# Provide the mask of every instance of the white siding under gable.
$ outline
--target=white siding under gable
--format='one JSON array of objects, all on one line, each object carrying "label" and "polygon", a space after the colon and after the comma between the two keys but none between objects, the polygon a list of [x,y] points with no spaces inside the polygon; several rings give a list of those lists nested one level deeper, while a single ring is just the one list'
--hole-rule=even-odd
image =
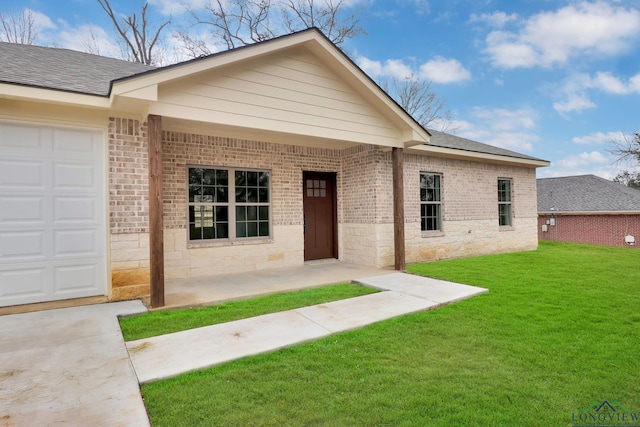
[{"label": "white siding under gable", "polygon": [[316,57],[305,49],[300,48],[247,62],[237,66],[220,69],[194,76],[182,81],[160,86],[158,100],[150,112],[164,116],[209,122],[225,125],[346,141],[391,146],[397,145],[402,133],[377,110]]}]

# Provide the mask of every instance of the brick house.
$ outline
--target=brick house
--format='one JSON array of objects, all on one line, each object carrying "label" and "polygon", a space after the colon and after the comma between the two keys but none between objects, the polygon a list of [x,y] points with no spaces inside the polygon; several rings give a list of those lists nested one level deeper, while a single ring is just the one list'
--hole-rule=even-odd
[{"label": "brick house", "polygon": [[640,237],[640,191],[593,175],[584,175],[554,178],[537,179],[538,207],[538,239],[612,246],[639,247],[637,241]]},{"label": "brick house", "polygon": [[422,128],[319,31],[312,29],[261,43],[165,67],[155,68],[68,50],[0,43],[0,207],[0,306],[93,296],[115,301],[150,293],[153,306],[163,305],[163,280],[301,265],[312,259],[335,258],[344,262],[404,269],[404,263],[536,248],[536,168],[549,165],[547,161]]}]

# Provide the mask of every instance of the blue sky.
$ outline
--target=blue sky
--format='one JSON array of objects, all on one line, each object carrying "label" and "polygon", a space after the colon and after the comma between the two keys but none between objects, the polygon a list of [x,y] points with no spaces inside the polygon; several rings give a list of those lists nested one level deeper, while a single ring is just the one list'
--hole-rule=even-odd
[{"label": "blue sky", "polygon": [[[610,179],[622,168],[609,153],[611,139],[640,130],[640,0],[562,1],[558,0],[346,0],[350,7],[360,8],[361,23],[368,34],[351,39],[343,47],[373,79],[391,76],[403,77],[411,73],[433,81],[432,89],[445,99],[453,114],[455,134],[549,160],[553,166],[538,170],[538,177],[561,176],[591,173]],[[40,31],[38,43],[83,50],[91,33],[105,55],[118,55],[118,49],[110,24],[96,0],[0,0],[0,12],[19,11],[26,7],[33,11]],[[170,13],[175,25],[186,24],[184,0],[150,0],[150,12],[158,23]],[[112,6],[118,12],[129,13],[140,8],[142,0],[112,0]],[[196,11],[209,0],[189,0]],[[174,42],[169,37],[163,45],[167,52],[173,52]]]}]

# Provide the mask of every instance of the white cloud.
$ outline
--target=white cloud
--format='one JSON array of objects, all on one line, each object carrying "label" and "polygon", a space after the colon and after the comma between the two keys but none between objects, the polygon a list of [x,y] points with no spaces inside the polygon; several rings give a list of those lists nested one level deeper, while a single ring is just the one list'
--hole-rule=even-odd
[{"label": "white cloud", "polygon": [[508,14],[504,12],[499,12],[477,14],[472,14],[470,17],[469,22],[482,22],[487,24],[493,27],[499,28],[504,27],[507,23],[515,21],[518,19],[518,15],[514,13],[515,14]]},{"label": "white cloud", "polygon": [[415,5],[417,14],[422,15],[429,14],[430,12],[430,8],[429,1],[427,0],[412,0],[412,3]]},{"label": "white cloud", "polygon": [[448,59],[439,56],[434,59],[427,62],[420,66],[419,76],[437,83],[455,83],[471,79],[471,74],[457,59]]},{"label": "white cloud", "polygon": [[610,162],[608,158],[601,153],[597,151],[590,152],[585,152],[575,155],[571,155],[555,162],[560,167],[571,169],[575,169],[580,167],[592,165],[597,164],[606,164]]},{"label": "white cloud", "polygon": [[40,12],[33,10],[29,9],[25,9],[25,12],[28,13],[30,12],[32,17],[33,17],[34,23],[35,28],[39,31],[54,29],[57,27],[48,16]]},{"label": "white cloud", "polygon": [[209,0],[150,0],[149,3],[155,6],[159,9],[161,14],[166,15],[170,15],[177,16],[187,12],[188,7],[195,11],[204,9],[209,2]]},{"label": "white cloud", "polygon": [[55,45],[65,48],[80,51],[89,51],[92,53],[115,58],[121,58],[121,50],[119,45],[107,33],[102,27],[86,24],[78,27],[67,27],[56,33],[55,41]]},{"label": "white cloud", "polygon": [[591,151],[568,155],[558,160],[552,161],[551,166],[547,168],[538,169],[538,178],[547,177],[554,177],[593,174],[606,179],[613,179],[620,171],[620,165],[616,165],[612,158],[598,151]]},{"label": "white cloud", "polygon": [[513,32],[505,31],[492,31],[486,36],[487,51],[494,65],[507,68],[543,66],[548,67],[565,64],[571,58],[582,55],[607,56],[616,54],[630,47],[640,32],[640,10],[615,6],[603,1],[588,2],[583,1],[551,12],[542,12],[532,16],[523,22],[521,30]]},{"label": "white cloud", "polygon": [[413,69],[400,60],[388,59],[384,64],[379,61],[372,60],[362,56],[357,56],[356,61],[360,68],[371,77],[383,77],[387,76],[392,77],[396,77],[402,79],[407,78],[414,75]]},{"label": "white cloud", "polygon": [[636,93],[640,94],[640,72],[626,81],[613,75],[608,72],[597,72],[592,76],[585,74],[577,74],[573,75],[567,79],[559,90],[559,92],[564,99],[553,104],[555,110],[562,114],[575,111],[577,112],[596,107],[596,104],[589,98],[589,92],[595,90],[608,94],[621,95],[627,95]]},{"label": "white cloud", "polygon": [[420,78],[430,80],[436,83],[451,83],[460,82],[471,78],[471,74],[457,59],[447,59],[442,57],[438,57],[425,63],[420,66],[417,72],[414,65],[405,63],[402,59],[387,59],[384,63],[380,61],[370,59],[360,55],[356,57],[356,62],[370,77],[392,77],[403,79],[413,76],[419,76]]},{"label": "white cloud", "polygon": [[561,102],[557,102],[553,103],[553,108],[561,114],[572,112],[579,112],[588,109],[597,107],[595,103],[591,101],[585,93],[570,93],[565,100]]},{"label": "white cloud", "polygon": [[588,135],[577,137],[572,138],[572,142],[582,145],[593,145],[609,143],[612,141],[618,140],[623,136],[623,132],[606,132],[608,133],[601,132],[597,132]]},{"label": "white cloud", "polygon": [[533,144],[540,139],[532,130],[536,127],[537,112],[529,108],[510,110],[497,108],[487,109],[480,107],[475,107],[471,114],[471,121],[454,121],[451,128],[456,129],[455,133],[463,137],[480,142],[516,151],[533,151]]}]

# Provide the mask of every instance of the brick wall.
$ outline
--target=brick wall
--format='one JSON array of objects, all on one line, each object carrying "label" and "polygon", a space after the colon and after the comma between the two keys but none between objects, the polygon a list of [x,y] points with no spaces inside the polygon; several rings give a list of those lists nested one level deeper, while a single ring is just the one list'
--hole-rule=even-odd
[{"label": "brick wall", "polygon": [[[357,146],[342,150],[297,146],[178,132],[163,131],[163,181],[165,244],[165,270],[168,278],[188,277],[302,264],[304,260],[302,178],[302,171],[337,172],[339,254],[342,261],[381,266],[393,265],[393,186],[391,152],[371,146]],[[404,175],[407,255],[410,262],[515,250],[533,249],[537,246],[535,170],[475,162],[406,154]],[[260,242],[207,242],[203,244],[188,244],[187,239],[187,165],[267,169],[271,171],[272,239]],[[111,260],[115,286],[135,286],[148,274],[148,188],[146,124],[135,120],[112,118],[109,127]],[[439,173],[443,175],[443,233],[426,236],[420,231],[419,176],[421,171]],[[506,231],[497,224],[497,177],[513,178],[513,204],[514,226]],[[131,294],[123,289],[113,294],[126,295]]]},{"label": "brick wall", "polygon": [[112,234],[148,232],[148,160],[147,125],[137,120],[121,118],[110,118],[108,127],[109,153],[109,188],[110,230]]},{"label": "brick wall", "polygon": [[[274,226],[303,224],[302,171],[340,172],[341,158],[340,151],[335,150],[242,140],[229,138],[172,132],[163,132],[163,169],[164,225],[166,229],[186,228],[187,212],[187,191],[186,182],[188,165],[267,169],[271,171],[271,186],[272,220]],[[338,177],[339,195],[342,180]]]},{"label": "brick wall", "polygon": [[635,248],[640,244],[640,214],[633,215],[557,215],[553,216],[556,226],[548,225],[546,233],[541,228],[553,217],[549,215],[539,215],[538,220],[538,235],[540,239],[545,240],[559,241],[600,245],[628,247],[624,240],[625,235],[633,235],[637,242]]}]

